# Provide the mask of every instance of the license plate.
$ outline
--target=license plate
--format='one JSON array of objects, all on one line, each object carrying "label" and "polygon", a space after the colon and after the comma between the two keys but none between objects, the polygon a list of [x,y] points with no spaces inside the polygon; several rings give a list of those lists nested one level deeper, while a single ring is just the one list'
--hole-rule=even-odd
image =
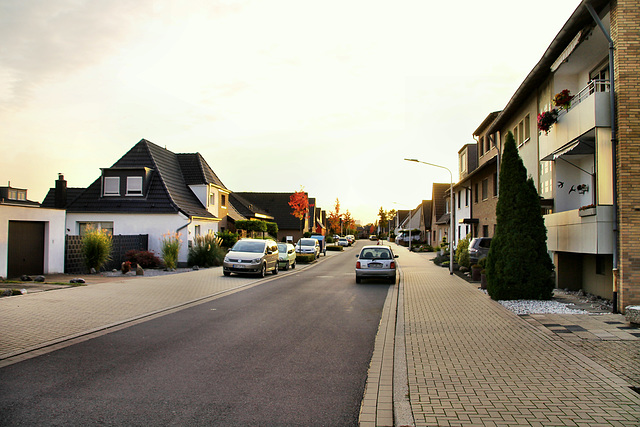
[{"label": "license plate", "polygon": [[234,264],[234,268],[242,269],[247,268],[244,265],[240,264]]},{"label": "license plate", "polygon": [[382,268],[382,264],[380,263],[369,263],[368,266],[370,268]]}]

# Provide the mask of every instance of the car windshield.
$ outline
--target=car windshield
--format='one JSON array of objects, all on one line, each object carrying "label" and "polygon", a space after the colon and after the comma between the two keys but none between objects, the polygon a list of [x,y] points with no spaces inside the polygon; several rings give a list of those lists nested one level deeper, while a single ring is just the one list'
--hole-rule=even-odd
[{"label": "car windshield", "polygon": [[391,253],[388,249],[376,248],[364,248],[359,258],[364,259],[392,259]]},{"label": "car windshield", "polygon": [[231,251],[239,252],[260,253],[264,252],[265,245],[265,241],[239,241],[232,247]]},{"label": "car windshield", "polygon": [[278,244],[278,250],[281,252],[287,252],[287,245],[285,244]]},{"label": "car windshield", "polygon": [[314,239],[301,239],[300,241],[300,245],[303,246],[315,246],[316,242],[316,240]]}]

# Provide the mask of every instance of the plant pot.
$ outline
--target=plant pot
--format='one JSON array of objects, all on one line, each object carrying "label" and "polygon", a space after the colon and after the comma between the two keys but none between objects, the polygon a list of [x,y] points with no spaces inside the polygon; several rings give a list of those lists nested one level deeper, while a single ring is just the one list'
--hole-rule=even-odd
[{"label": "plant pot", "polygon": [[479,267],[472,267],[471,272],[472,272],[471,279],[472,277],[472,281],[477,282],[481,280],[481,270],[483,270]]},{"label": "plant pot", "polygon": [[481,284],[480,288],[483,289],[487,289],[487,284],[486,275],[485,273],[481,273],[481,278],[480,280]]},{"label": "plant pot", "polygon": [[579,216],[581,217],[592,216],[596,215],[596,208],[594,207],[590,208],[584,209],[579,210]]}]

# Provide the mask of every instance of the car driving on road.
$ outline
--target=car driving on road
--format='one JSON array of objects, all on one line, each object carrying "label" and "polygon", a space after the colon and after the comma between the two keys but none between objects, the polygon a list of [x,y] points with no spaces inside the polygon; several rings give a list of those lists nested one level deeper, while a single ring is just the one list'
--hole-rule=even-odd
[{"label": "car driving on road", "polygon": [[229,277],[231,273],[244,274],[257,274],[263,278],[269,270],[275,275],[278,273],[278,247],[275,241],[270,239],[263,240],[259,239],[241,239],[231,248],[225,257],[223,263],[223,274]]},{"label": "car driving on road", "polygon": [[362,248],[360,254],[356,256],[358,259],[355,270],[356,276],[356,283],[361,283],[361,279],[372,278],[380,278],[387,279],[392,283],[396,283],[396,278],[397,264],[395,260],[399,255],[394,255],[390,247],[377,245],[378,246],[366,246]]}]

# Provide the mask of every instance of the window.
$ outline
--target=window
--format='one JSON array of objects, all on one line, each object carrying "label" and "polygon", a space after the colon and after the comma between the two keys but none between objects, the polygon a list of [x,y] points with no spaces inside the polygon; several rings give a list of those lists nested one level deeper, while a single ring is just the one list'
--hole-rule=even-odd
[{"label": "window", "polygon": [[211,191],[209,195],[209,206],[214,206],[215,204],[215,192]]},{"label": "window", "polygon": [[195,236],[200,236],[201,234],[201,227],[200,225],[196,225],[194,228],[194,232]]},{"label": "window", "polygon": [[524,137],[525,141],[530,139],[530,125],[531,127],[530,120],[530,115],[527,115],[524,120]]},{"label": "window", "polygon": [[120,195],[120,177],[104,177],[104,190],[103,194],[106,196],[116,196]]},{"label": "window", "polygon": [[475,185],[475,203],[478,203],[479,199],[479,185],[477,182]]},{"label": "window", "polygon": [[8,194],[8,198],[9,200],[13,200],[26,201],[26,190],[9,189]]},{"label": "window", "polygon": [[461,189],[458,193],[458,197],[457,204],[458,209],[462,208],[461,207],[462,192]]},{"label": "window", "polygon": [[142,177],[135,177],[129,176],[131,177],[127,177],[127,184],[126,195],[141,195],[143,194],[142,187]]},{"label": "window", "polygon": [[465,173],[467,168],[466,167],[466,152],[464,152],[460,154],[460,171],[461,173]]},{"label": "window", "polygon": [[83,236],[90,230],[102,230],[106,231],[108,235],[113,235],[113,222],[77,222],[78,228],[78,235]]},{"label": "window", "polygon": [[222,194],[221,196],[221,200],[220,203],[222,207],[226,207],[226,195]]},{"label": "window", "polygon": [[480,155],[482,156],[484,154],[485,150],[485,139],[483,135],[479,140]]},{"label": "window", "polygon": [[518,136],[518,127],[516,126],[513,130],[513,134],[516,144],[519,144],[520,142]]},{"label": "window", "polygon": [[465,206],[468,207],[469,205],[469,195],[470,189],[466,188],[465,189]]},{"label": "window", "polygon": [[488,199],[488,178],[487,178],[482,181],[482,199],[483,201]]},{"label": "window", "polygon": [[483,236],[481,237],[489,237],[488,232],[489,234],[489,226],[487,225],[483,225],[482,229],[483,231]]}]

